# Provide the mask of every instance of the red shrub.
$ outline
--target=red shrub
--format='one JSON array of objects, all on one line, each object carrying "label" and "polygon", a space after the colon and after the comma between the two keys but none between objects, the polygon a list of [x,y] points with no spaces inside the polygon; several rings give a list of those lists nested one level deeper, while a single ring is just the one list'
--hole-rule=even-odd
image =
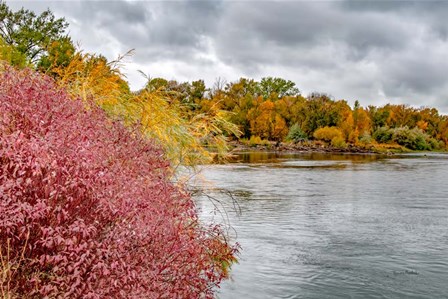
[{"label": "red shrub", "polygon": [[162,153],[152,144],[139,137],[138,133],[132,134],[120,124],[107,119],[102,111],[96,108],[84,109],[81,102],[70,100],[64,92],[57,89],[51,80],[29,70],[21,71],[8,69],[0,75],[0,246],[4,272],[11,279],[10,283],[2,280],[2,287],[18,297],[125,298],[185,298],[212,297],[214,289],[226,275],[220,263],[231,261],[235,252],[226,242],[219,228],[207,229],[200,226],[191,198],[167,179],[168,165],[162,158]]}]

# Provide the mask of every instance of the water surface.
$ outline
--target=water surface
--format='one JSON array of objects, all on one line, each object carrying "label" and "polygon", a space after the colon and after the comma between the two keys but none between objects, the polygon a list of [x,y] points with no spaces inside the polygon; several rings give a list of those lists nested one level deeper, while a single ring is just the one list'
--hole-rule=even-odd
[{"label": "water surface", "polygon": [[[197,198],[203,220],[225,221],[233,228],[230,232],[242,246],[240,261],[232,270],[232,280],[223,283],[218,298],[448,298],[448,206],[446,181],[448,176],[448,157],[441,154],[408,156],[388,158],[371,155],[339,155],[319,154],[285,155],[257,153],[240,155],[233,164],[209,166],[202,173],[209,183],[199,183],[209,189],[208,194],[214,197],[216,201],[203,197]],[[238,202],[238,209],[233,208],[232,199],[226,194],[229,190]],[[226,213],[217,213],[214,209],[215,205],[224,206]]]}]

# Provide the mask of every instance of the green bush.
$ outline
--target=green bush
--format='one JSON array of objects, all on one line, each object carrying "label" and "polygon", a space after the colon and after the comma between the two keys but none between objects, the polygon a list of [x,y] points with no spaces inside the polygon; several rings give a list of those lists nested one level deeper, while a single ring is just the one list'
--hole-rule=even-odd
[{"label": "green bush", "polygon": [[290,127],[286,140],[295,142],[295,143],[307,140],[308,138],[307,134],[304,132],[303,131],[297,123],[293,125]]},{"label": "green bush", "polygon": [[432,137],[428,139],[427,142],[431,149],[436,150],[440,149],[441,148],[440,143],[439,141],[434,138],[432,138]]},{"label": "green bush", "polygon": [[393,130],[393,134],[392,139],[398,144],[410,149],[415,150],[431,150],[431,146],[425,140],[429,140],[429,136],[420,129],[416,127],[417,128],[410,129],[406,126],[404,127],[396,128]]},{"label": "green bush", "polygon": [[394,130],[389,128],[390,127],[380,127],[374,132],[372,137],[378,142],[381,143],[387,143],[392,141],[393,134]]},{"label": "green bush", "polygon": [[362,134],[359,138],[359,142],[363,144],[371,144],[373,140],[372,136],[368,133],[366,132]]}]

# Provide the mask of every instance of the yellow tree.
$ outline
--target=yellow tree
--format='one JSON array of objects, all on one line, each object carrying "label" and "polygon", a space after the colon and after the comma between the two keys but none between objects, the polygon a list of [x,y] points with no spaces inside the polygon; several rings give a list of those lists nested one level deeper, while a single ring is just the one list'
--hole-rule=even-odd
[{"label": "yellow tree", "polygon": [[341,112],[341,120],[338,126],[342,131],[346,140],[350,142],[355,143],[357,142],[357,133],[355,137],[354,133],[355,129],[354,126],[354,122],[353,115],[352,111],[348,105]]},{"label": "yellow tree", "polygon": [[258,102],[262,101],[259,105],[249,110],[248,116],[252,135],[259,136],[263,138],[269,139],[271,136],[272,118],[272,114],[274,111],[274,103],[269,100],[263,102],[260,96]]},{"label": "yellow tree", "polygon": [[284,139],[288,133],[288,128],[285,121],[279,114],[275,113],[273,120],[271,135],[271,138],[274,140],[280,141]]},{"label": "yellow tree", "polygon": [[371,132],[371,120],[369,115],[367,111],[363,108],[359,108],[357,112],[356,130],[362,135],[363,134],[370,134]]}]

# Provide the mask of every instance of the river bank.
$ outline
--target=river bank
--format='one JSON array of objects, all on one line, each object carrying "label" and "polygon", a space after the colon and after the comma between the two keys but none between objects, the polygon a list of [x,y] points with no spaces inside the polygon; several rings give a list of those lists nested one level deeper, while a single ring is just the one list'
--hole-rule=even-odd
[{"label": "river bank", "polygon": [[345,147],[336,147],[320,142],[303,142],[299,143],[279,142],[269,142],[261,144],[251,145],[243,143],[239,141],[230,141],[229,145],[231,149],[231,153],[245,152],[250,151],[263,151],[286,152],[294,152],[339,153],[349,153],[372,154],[389,154],[411,152],[407,149],[397,145],[372,145],[358,146],[349,144]]}]

